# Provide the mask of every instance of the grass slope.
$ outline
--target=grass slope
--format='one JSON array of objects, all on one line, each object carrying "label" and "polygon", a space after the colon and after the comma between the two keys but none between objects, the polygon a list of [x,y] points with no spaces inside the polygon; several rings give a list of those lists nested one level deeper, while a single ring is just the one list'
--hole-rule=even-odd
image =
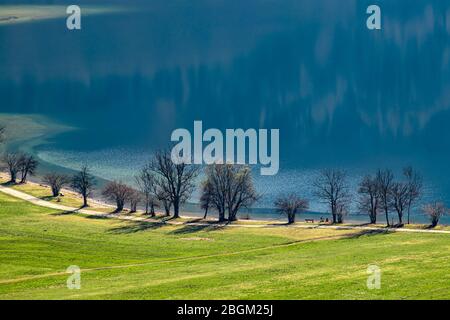
[{"label": "grass slope", "polygon": [[[80,215],[70,215],[35,206],[0,193],[0,299],[266,299],[419,299],[450,298],[450,236],[443,234],[386,233],[370,234],[361,231],[281,228],[219,228],[212,226],[177,226],[91,218]],[[382,271],[382,290],[367,290],[367,267],[370,263],[378,265]],[[82,269],[80,290],[67,290],[65,269],[71,265],[78,265]]]}]

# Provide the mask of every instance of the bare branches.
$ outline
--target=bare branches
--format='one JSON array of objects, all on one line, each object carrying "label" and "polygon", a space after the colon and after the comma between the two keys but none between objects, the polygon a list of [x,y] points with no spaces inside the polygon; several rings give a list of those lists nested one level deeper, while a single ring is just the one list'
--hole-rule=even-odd
[{"label": "bare branches", "polygon": [[278,197],[274,204],[280,214],[285,214],[288,218],[288,223],[291,224],[295,222],[296,214],[304,211],[309,208],[309,204],[307,200],[303,199],[298,196],[294,194],[290,194],[290,195]]},{"label": "bare branches", "polygon": [[206,219],[208,212],[208,211],[212,206],[213,192],[213,188],[210,181],[207,180],[202,182],[201,187],[200,205],[201,209],[205,210],[204,217],[204,219]]},{"label": "bare branches", "polygon": [[234,165],[229,172],[232,174],[229,180],[228,190],[226,200],[228,211],[228,221],[236,221],[238,211],[243,207],[248,207],[252,205],[260,197],[257,193],[254,187],[251,175],[251,169],[247,166]]},{"label": "bare branches", "polygon": [[155,173],[155,184],[157,188],[156,194],[158,194],[162,201],[167,203],[169,200],[173,205],[175,218],[179,217],[180,206],[189,199],[195,187],[194,181],[198,174],[198,167],[182,163],[176,164],[172,162],[170,151],[165,150],[156,153],[153,160],[149,165],[149,169]]},{"label": "bare branches", "polygon": [[406,183],[400,182],[394,182],[391,187],[390,190],[390,195],[391,207],[395,209],[398,215],[399,223],[401,226],[403,223],[403,215],[405,210],[406,210],[408,203],[408,186]]},{"label": "bare branches", "polygon": [[114,181],[108,183],[103,190],[102,194],[109,199],[116,202],[116,212],[119,212],[123,210],[126,201],[130,200],[134,190],[128,186],[120,182]]},{"label": "bare branches", "polygon": [[20,172],[20,183],[25,183],[29,175],[34,175],[39,164],[38,160],[32,155],[22,153],[18,152],[6,152],[2,157],[2,161],[5,165],[10,175],[10,183],[16,183],[17,178]]},{"label": "bare branches", "polygon": [[421,175],[411,167],[406,167],[404,170],[404,176],[406,177],[408,190],[407,197],[407,223],[410,224],[410,211],[417,201],[421,196],[423,187],[423,181]]},{"label": "bare branches", "polygon": [[208,185],[209,199],[212,205],[219,212],[219,221],[225,221],[225,211],[228,210],[228,220],[232,221],[236,220],[237,214],[241,208],[251,206],[259,197],[254,188],[250,170],[247,166],[227,164],[215,164],[207,167],[206,172],[206,179],[204,183]]},{"label": "bare branches", "polygon": [[359,198],[359,209],[364,212],[368,213],[370,221],[374,225],[376,222],[379,209],[379,205],[378,188],[377,180],[370,175],[366,175],[360,183],[358,188]]},{"label": "bare branches", "polygon": [[37,172],[36,171],[39,164],[38,160],[32,155],[23,154],[20,156],[19,165],[19,170],[21,174],[21,179],[20,183],[26,183],[26,181],[29,175],[33,175]]},{"label": "bare branches", "polygon": [[130,206],[130,213],[135,213],[137,210],[137,206],[142,200],[142,194],[136,190],[132,189],[129,196]]},{"label": "bare branches", "polygon": [[93,190],[96,183],[95,178],[90,174],[90,170],[87,166],[83,166],[79,172],[72,177],[71,186],[74,190],[81,194],[83,198],[83,207],[88,206],[87,199],[91,194]]},{"label": "bare branches", "polygon": [[9,153],[5,153],[2,157],[2,162],[5,164],[10,176],[10,180],[9,183],[16,183],[17,178],[17,174],[20,172],[21,158],[21,154],[14,152],[7,152]]},{"label": "bare branches", "polygon": [[48,173],[50,174],[46,174],[43,178],[43,181],[48,184],[51,188],[53,197],[57,197],[60,195],[60,191],[64,185],[66,185],[70,182],[70,178],[66,175],[57,173]]},{"label": "bare branches", "polygon": [[154,174],[149,163],[141,169],[139,173],[135,178],[136,183],[138,186],[143,196],[145,204],[145,214],[149,214],[149,208],[153,216],[154,215],[155,197],[154,193],[155,187],[155,179]]},{"label": "bare branches", "polygon": [[446,213],[447,215],[449,211],[448,207],[447,209],[444,204],[440,202],[436,202],[434,203],[425,205],[422,209],[423,212],[430,218],[431,226],[432,227],[436,227],[439,222],[440,218],[443,217]]},{"label": "bare branches", "polygon": [[340,170],[327,169],[322,171],[314,183],[315,191],[316,196],[329,206],[334,223],[342,222],[350,199],[350,195],[345,172]]},{"label": "bare branches", "polygon": [[394,182],[393,181],[394,177],[392,171],[388,169],[383,170],[378,170],[376,177],[377,184],[378,188],[378,193],[380,208],[384,209],[386,220],[387,226],[391,225],[390,224],[389,219],[389,211],[391,207],[392,200],[391,199],[391,188]]}]

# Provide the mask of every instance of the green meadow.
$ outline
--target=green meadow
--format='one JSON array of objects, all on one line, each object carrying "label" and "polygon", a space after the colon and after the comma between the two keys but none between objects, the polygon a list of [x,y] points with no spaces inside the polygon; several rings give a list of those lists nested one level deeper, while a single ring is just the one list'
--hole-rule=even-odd
[{"label": "green meadow", "polygon": [[[225,227],[212,224],[200,226],[185,224],[179,225],[106,219],[67,213],[36,206],[0,193],[0,299],[450,299],[450,238],[449,234],[391,233],[355,230],[308,229],[284,227],[249,228],[244,226]],[[81,288],[69,290],[65,284],[69,275],[65,271],[71,264],[81,267]],[[376,265],[381,268],[381,288],[370,290],[366,286],[368,265]]]}]

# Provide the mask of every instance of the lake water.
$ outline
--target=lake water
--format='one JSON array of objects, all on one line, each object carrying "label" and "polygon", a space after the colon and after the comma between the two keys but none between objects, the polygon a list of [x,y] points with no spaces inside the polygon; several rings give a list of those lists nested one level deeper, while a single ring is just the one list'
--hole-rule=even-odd
[{"label": "lake water", "polygon": [[[442,200],[450,204],[450,59],[450,4],[443,1],[376,1],[382,7],[382,31],[371,31],[366,28],[366,8],[372,1],[357,0],[259,1],[157,1],[128,1],[130,10],[113,14],[82,17],[82,31],[66,30],[64,18],[0,26],[0,112],[39,114],[80,129],[52,137],[50,142],[35,147],[34,151],[46,162],[68,168],[78,168],[83,161],[91,164],[95,174],[103,178],[128,181],[154,150],[168,144],[172,130],[182,127],[192,128],[194,120],[202,120],[205,128],[280,128],[280,173],[272,178],[255,175],[256,188],[265,195],[257,206],[270,207],[277,194],[295,191],[311,199],[311,210],[323,212],[324,208],[313,196],[311,183],[321,168],[340,167],[348,171],[350,184],[355,189],[361,176],[380,167],[391,167],[400,176],[402,166],[412,165],[422,172],[426,183],[423,201]],[[88,1],[101,4],[105,1]]]}]

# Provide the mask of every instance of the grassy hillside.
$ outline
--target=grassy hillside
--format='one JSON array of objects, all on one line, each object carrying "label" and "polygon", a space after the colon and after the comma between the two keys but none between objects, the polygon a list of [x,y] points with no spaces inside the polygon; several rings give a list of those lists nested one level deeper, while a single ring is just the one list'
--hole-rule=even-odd
[{"label": "grassy hillside", "polygon": [[[0,299],[77,299],[81,298],[96,299],[266,299],[345,299],[450,298],[450,236],[445,234],[370,233],[351,230],[336,230],[280,228],[224,228],[182,225],[178,226],[95,218],[63,213],[31,205],[23,201],[0,194]],[[367,290],[367,267],[370,263],[378,265],[382,271],[381,290]],[[71,265],[77,265],[82,269],[80,290],[67,290],[65,269]]]}]

